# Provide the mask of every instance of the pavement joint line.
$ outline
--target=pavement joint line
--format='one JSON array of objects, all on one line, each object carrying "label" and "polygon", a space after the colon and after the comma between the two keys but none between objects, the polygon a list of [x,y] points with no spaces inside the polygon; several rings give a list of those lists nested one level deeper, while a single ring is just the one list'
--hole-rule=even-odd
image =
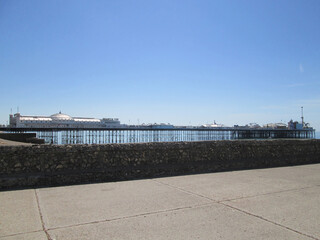
[{"label": "pavement joint line", "polygon": [[234,210],[236,210],[250,216],[255,217],[270,223],[275,225],[286,229],[290,231],[292,231],[296,233],[310,238],[316,240],[320,240],[320,239],[317,238],[313,236],[309,235],[305,233],[303,233],[291,228],[276,222],[274,222],[261,216],[251,213],[236,207],[229,205],[225,203],[220,202],[217,204],[220,204],[230,208]]},{"label": "pavement joint line", "polygon": [[174,189],[178,190],[182,192],[187,193],[191,195],[197,196],[203,198],[204,198],[211,201],[212,202],[216,203],[217,201],[209,197],[199,194],[189,191],[173,185],[165,183],[162,182],[154,179],[151,179],[151,180],[164,185],[167,186],[168,186]]},{"label": "pavement joint line", "polygon": [[319,187],[320,185],[316,185],[308,186],[300,188],[295,188],[278,191],[271,192],[258,194],[256,195],[241,197],[229,199],[220,200],[216,200],[212,198],[199,194],[192,192],[176,186],[170,184],[164,183],[160,181],[153,179],[151,180],[173,188],[181,191],[187,193],[204,198],[211,201],[218,203],[230,201],[242,199],[258,197],[261,196],[274,194],[279,193],[294,191],[306,189],[315,187]]},{"label": "pavement joint line", "polygon": [[0,240],[1,239],[9,237],[12,237],[22,235],[28,234],[32,233],[43,232],[43,230],[37,230],[35,231],[25,232],[12,234],[0,236]]},{"label": "pavement joint line", "polygon": [[[76,224],[72,225],[61,226],[49,228],[48,227],[47,231],[51,231],[61,229],[69,228],[74,227],[78,227],[88,225],[97,224],[107,222],[111,222],[113,221],[124,220],[139,217],[153,215],[165,213],[168,213],[183,210],[209,206],[213,204],[214,203],[204,203],[206,204],[202,204],[190,206],[176,208],[150,212],[138,214],[133,215],[129,216],[120,217],[108,219],[94,221],[83,223]],[[49,240],[53,240],[55,239],[51,239]]]},{"label": "pavement joint line", "polygon": [[315,187],[317,187],[317,185],[313,185],[315,186],[310,186],[299,188],[290,189],[278,191],[265,193],[249,196],[240,197],[231,199],[220,200],[216,202],[218,203],[227,202],[237,200],[252,198],[268,195],[270,195],[280,193],[291,192],[301,190],[307,189]]},{"label": "pavement joint line", "polygon": [[52,239],[49,234],[45,226],[44,220],[43,217],[41,210],[39,197],[38,194],[39,189],[38,191],[38,189],[34,189],[35,194],[37,203],[38,209],[40,216],[40,218],[43,230],[44,231],[46,235],[48,240],[52,240]]}]

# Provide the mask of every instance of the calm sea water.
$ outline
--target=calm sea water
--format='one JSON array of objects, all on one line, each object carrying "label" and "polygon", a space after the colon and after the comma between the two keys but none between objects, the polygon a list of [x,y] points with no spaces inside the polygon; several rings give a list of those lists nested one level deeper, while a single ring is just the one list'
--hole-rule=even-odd
[{"label": "calm sea water", "polygon": [[320,132],[315,132],[315,137],[316,139],[320,139]]}]

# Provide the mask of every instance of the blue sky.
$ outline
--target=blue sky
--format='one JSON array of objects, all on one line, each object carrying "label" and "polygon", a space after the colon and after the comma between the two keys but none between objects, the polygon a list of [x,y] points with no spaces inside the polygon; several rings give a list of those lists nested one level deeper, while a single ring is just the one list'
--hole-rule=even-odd
[{"label": "blue sky", "polygon": [[178,125],[198,125],[215,121],[229,126],[251,123],[287,122],[291,119],[300,120],[300,107],[304,106],[305,120],[319,131],[320,124],[320,0],[265,0],[222,1],[206,0],[117,1],[111,0],[57,0],[53,1],[33,0],[0,0],[0,82],[1,86],[0,103],[0,124],[6,124],[11,107],[15,113],[18,105],[22,115],[49,115],[61,111],[72,116],[105,117],[119,117],[123,123],[170,123]]}]

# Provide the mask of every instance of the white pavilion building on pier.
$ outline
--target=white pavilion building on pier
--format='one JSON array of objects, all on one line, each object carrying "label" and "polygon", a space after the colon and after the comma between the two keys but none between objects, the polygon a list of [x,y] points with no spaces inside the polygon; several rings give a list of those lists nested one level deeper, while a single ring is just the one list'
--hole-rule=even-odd
[{"label": "white pavilion building on pier", "polygon": [[95,118],[73,117],[63,113],[59,112],[50,116],[23,116],[19,113],[13,114],[15,115],[9,114],[9,126],[17,128],[113,128],[111,127],[117,128],[123,126],[120,122],[118,118],[107,118],[99,119]]}]

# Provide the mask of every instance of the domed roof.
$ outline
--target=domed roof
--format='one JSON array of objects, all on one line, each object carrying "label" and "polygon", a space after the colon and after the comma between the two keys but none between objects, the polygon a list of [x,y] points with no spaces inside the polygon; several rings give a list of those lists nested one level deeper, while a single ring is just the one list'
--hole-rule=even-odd
[{"label": "domed roof", "polygon": [[70,116],[66,114],[64,114],[60,112],[55,114],[54,114],[50,116],[53,120],[71,120],[74,119]]}]

